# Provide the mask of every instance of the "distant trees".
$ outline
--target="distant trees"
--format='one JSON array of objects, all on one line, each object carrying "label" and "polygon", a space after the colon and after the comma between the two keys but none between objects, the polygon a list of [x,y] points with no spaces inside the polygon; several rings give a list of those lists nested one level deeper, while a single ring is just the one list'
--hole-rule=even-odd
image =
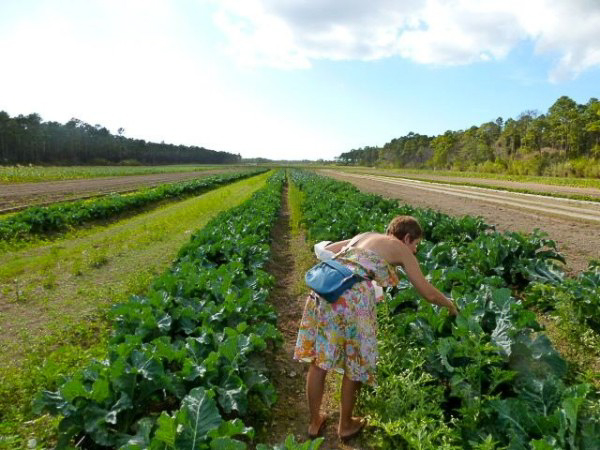
[{"label": "distant trees", "polygon": [[517,173],[600,176],[600,102],[595,97],[582,105],[563,95],[543,115],[534,110],[523,111],[516,119],[499,117],[495,120],[465,130],[447,131],[443,134],[431,137],[410,132],[405,136],[393,139],[382,147],[366,147],[343,153],[336,159],[342,164],[359,165],[466,170],[504,171]]},{"label": "distant trees", "polygon": [[0,111],[0,164],[62,164],[66,165],[81,164],[116,164],[120,163],[139,164],[179,164],[196,163],[209,164],[238,163],[242,156],[221,151],[215,151],[201,147],[149,142],[148,141],[123,137],[124,129],[120,128],[115,136],[108,129],[98,124],[91,125],[75,118],[63,125],[57,122],[43,122],[40,116],[36,113],[11,117],[5,111]]}]

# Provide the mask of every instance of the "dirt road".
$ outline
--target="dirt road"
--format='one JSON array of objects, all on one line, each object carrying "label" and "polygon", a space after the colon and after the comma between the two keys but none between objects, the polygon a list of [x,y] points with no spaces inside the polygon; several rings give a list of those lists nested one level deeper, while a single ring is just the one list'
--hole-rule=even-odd
[{"label": "dirt road", "polygon": [[[324,170],[320,173],[340,180],[349,181],[364,191],[375,193],[390,198],[396,198],[417,207],[432,208],[453,216],[469,215],[482,217],[500,231],[520,231],[529,233],[538,228],[548,233],[549,237],[557,242],[558,249],[567,257],[567,270],[572,273],[576,273],[586,268],[590,259],[600,259],[600,204],[593,202],[586,202],[487,189],[422,182],[394,177],[386,177],[370,175],[361,175]],[[544,185],[539,185],[535,188],[542,189]]]},{"label": "dirt road", "polygon": [[234,171],[241,171],[239,167],[225,167],[221,169],[209,170],[198,172],[187,172],[123,176],[86,179],[28,183],[0,184],[0,212],[12,208],[43,204],[117,192],[121,193],[162,184],[188,180]]},{"label": "dirt road", "polygon": [[400,178],[407,178],[436,181],[437,182],[468,184],[493,187],[500,187],[508,189],[524,190],[554,194],[566,196],[573,195],[587,196],[600,199],[600,189],[543,184],[538,183],[491,179],[466,177],[437,175],[428,173],[407,173],[405,177],[402,173],[383,170],[353,168],[350,170],[344,169],[350,173],[355,173],[385,176]]}]

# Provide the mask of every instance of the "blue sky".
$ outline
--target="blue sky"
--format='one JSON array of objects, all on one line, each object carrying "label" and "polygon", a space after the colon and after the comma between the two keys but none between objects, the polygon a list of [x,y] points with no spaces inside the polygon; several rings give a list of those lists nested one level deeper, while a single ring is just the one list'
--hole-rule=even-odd
[{"label": "blue sky", "polygon": [[600,2],[596,0],[403,0],[346,0],[178,0],[8,0],[0,3],[0,109],[12,115],[38,112],[43,119],[65,122],[74,117],[89,123],[106,125],[113,132],[123,126],[126,136],[238,152],[244,157],[260,156],[275,159],[330,159],[345,151],[369,145],[381,145],[410,131],[431,135],[469,127],[497,118],[515,117],[524,110],[546,111],[559,96],[568,95],[580,104],[600,95]]}]

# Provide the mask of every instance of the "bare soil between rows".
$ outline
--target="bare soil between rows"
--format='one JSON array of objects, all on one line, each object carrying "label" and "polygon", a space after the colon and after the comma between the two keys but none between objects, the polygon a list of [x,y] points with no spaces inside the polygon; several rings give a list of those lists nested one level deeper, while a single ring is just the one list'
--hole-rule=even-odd
[{"label": "bare soil between rows", "polygon": [[166,173],[162,174],[133,175],[71,180],[51,181],[45,182],[4,184],[0,185],[0,211],[6,209],[64,201],[90,196],[133,191],[138,189],[157,186],[163,184],[190,180],[236,171],[240,171],[239,167],[224,167],[223,169],[189,172]]},{"label": "bare soil between rows", "polygon": [[357,170],[356,173],[372,174],[374,175],[427,180],[442,182],[466,184],[473,184],[492,187],[499,187],[508,189],[523,190],[548,194],[568,196],[573,195],[586,196],[600,199],[600,189],[594,188],[586,188],[567,186],[552,185],[539,183],[479,178],[452,176],[446,176],[427,174],[416,174],[412,173],[403,175],[402,173],[371,170]]},{"label": "bare soil between rows", "polygon": [[[415,207],[435,209],[451,216],[480,216],[488,223],[495,226],[498,231],[517,231],[531,234],[537,228],[547,233],[549,238],[556,242],[558,250],[565,255],[567,262],[566,268],[569,274],[573,275],[585,270],[590,260],[600,258],[600,225],[572,219],[561,218],[523,210],[512,206],[499,206],[480,200],[457,197],[429,192],[406,186],[399,186],[371,180],[361,179],[346,175],[340,172],[334,173],[330,171],[322,173],[336,179],[350,182],[362,190],[389,198],[397,199]],[[537,185],[537,188],[554,188],[544,185]]]},{"label": "bare soil between rows", "polygon": [[[284,190],[282,207],[277,221],[272,232],[271,259],[266,268],[275,278],[275,284],[269,298],[277,313],[277,328],[282,333],[283,343],[268,356],[272,362],[270,368],[271,377],[277,393],[277,401],[271,410],[271,420],[264,428],[264,439],[271,445],[281,445],[289,434],[294,435],[298,443],[307,441],[309,413],[305,391],[305,382],[308,365],[292,360],[297,334],[305,303],[305,294],[299,294],[296,286],[299,274],[303,277],[304,269],[298,258],[298,252],[307,246],[304,235],[292,235],[290,228],[290,212],[288,207],[287,192]],[[337,435],[337,425],[339,418],[336,392],[338,387],[333,373],[327,379],[322,411],[329,416],[322,436],[325,440],[321,446],[322,450],[334,449],[349,450],[366,448],[362,443],[361,435],[347,443],[342,443]]]}]

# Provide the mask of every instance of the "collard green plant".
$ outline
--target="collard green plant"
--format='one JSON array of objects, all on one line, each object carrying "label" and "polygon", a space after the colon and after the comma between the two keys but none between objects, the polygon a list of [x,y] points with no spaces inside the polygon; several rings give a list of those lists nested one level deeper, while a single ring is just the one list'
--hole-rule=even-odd
[{"label": "collard green plant", "polygon": [[[348,183],[342,183],[305,172],[295,172],[292,179],[304,193],[303,214],[312,240],[343,240],[359,232],[373,230],[382,232],[392,216],[406,214],[414,215],[423,226],[425,235],[418,254],[423,270],[436,286],[454,298],[461,312],[456,318],[449,317],[447,311],[421,301],[411,284],[403,280],[395,288],[388,288],[386,301],[379,309],[379,346],[382,357],[378,366],[379,387],[363,393],[362,402],[376,429],[372,436],[378,446],[390,448],[418,447],[426,435],[429,448],[581,449],[598,447],[600,440],[600,404],[597,394],[586,384],[568,385],[566,363],[541,331],[535,317],[513,294],[536,282],[557,289],[566,283],[562,270],[554,261],[564,261],[553,242],[537,231],[531,235],[495,232],[480,219],[451,217],[428,210],[421,210],[362,193]],[[586,294],[597,286],[593,275],[588,273],[577,283]],[[396,406],[394,390],[401,390],[400,398],[412,405],[409,412]],[[445,419],[445,424],[434,432],[431,417]],[[398,386],[397,379],[405,380],[405,386]],[[424,371],[428,377],[417,377]]]},{"label": "collard green plant", "polygon": [[75,440],[87,446],[118,448],[245,448],[245,441],[253,438],[253,431],[241,421],[252,413],[247,409],[251,398],[269,407],[275,400],[275,391],[267,376],[268,372],[263,357],[267,345],[282,339],[275,327],[275,311],[266,300],[275,280],[263,270],[270,255],[270,231],[280,209],[283,175],[278,173],[268,181],[267,186],[242,205],[219,215],[204,228],[193,235],[190,242],[182,248],[172,268],[156,279],[146,296],[132,296],[128,302],[114,307],[113,314],[115,326],[106,360],[93,362],[53,392],[42,392],[35,401],[37,410],[61,415],[59,448],[66,447]]}]

